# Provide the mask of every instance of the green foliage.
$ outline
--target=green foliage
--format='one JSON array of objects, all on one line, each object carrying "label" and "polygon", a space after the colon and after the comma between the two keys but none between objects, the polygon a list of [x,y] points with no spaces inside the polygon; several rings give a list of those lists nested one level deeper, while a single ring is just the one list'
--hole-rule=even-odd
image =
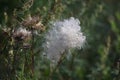
[{"label": "green foliage", "polygon": [[[118,0],[63,0],[0,0],[0,80],[119,80],[120,78],[120,24],[120,1]],[[42,56],[42,50],[43,52],[42,44],[43,44],[45,40],[44,39],[45,32],[49,29],[49,22],[60,19],[68,18],[72,16],[80,19],[81,23],[82,31],[83,31],[87,38],[85,47],[81,50],[74,50],[73,49],[72,54],[69,58],[65,57],[58,65],[53,67],[53,64]],[[42,29],[38,30],[39,35],[33,35],[31,40],[26,42],[32,46],[29,48],[25,48],[23,47],[24,41],[18,42],[15,41],[13,35],[13,30],[17,29],[19,27],[25,25],[21,22],[28,21],[30,20],[25,19],[31,17],[29,16],[33,17],[36,16],[41,18],[39,19],[43,25],[45,29],[43,31]],[[33,24],[31,24],[25,28],[27,28],[27,30],[34,31],[32,28]]]}]

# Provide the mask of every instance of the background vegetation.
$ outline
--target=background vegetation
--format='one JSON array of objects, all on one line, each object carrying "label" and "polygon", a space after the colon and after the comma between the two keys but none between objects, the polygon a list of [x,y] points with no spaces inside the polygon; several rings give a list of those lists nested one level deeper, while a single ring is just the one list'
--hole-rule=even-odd
[{"label": "background vegetation", "polygon": [[[118,0],[0,0],[0,80],[120,80],[120,1]],[[43,51],[42,44],[45,40],[44,41],[44,36],[45,32],[49,29],[49,22],[51,21],[65,19],[70,17],[72,16],[78,18],[81,22],[82,31],[83,31],[87,38],[87,42],[83,49],[81,50],[72,50],[72,56],[70,56],[70,59],[65,58],[61,63],[56,66],[56,68],[51,68],[51,62],[48,60],[44,59],[41,55],[42,51]],[[34,35],[30,41],[28,42],[31,46],[32,47],[27,47],[23,45],[25,42],[19,42],[14,41],[13,34],[13,30],[19,27],[24,25],[24,23],[22,23],[28,19],[25,18],[31,17],[29,16],[34,17],[34,16],[38,17],[42,24],[42,27],[38,30],[39,36],[38,35]],[[33,31],[32,27],[27,27],[34,25],[32,24],[26,26],[29,30]],[[32,18],[35,19],[35,23],[37,22],[36,18]]]}]

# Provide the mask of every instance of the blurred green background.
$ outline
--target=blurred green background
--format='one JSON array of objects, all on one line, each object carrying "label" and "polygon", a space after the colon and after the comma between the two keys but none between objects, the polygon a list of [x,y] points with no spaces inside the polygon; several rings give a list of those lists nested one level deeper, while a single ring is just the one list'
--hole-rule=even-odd
[{"label": "blurred green background", "polygon": [[[0,0],[0,80],[120,80],[120,1],[118,0]],[[86,37],[87,38],[86,43],[83,49],[79,50],[75,49],[76,50],[72,50],[72,57],[71,55],[69,59],[64,59],[54,72],[51,72],[51,65],[50,61],[44,59],[41,55],[43,49],[42,48],[42,43],[44,43],[44,32],[46,32],[49,28],[49,22],[56,20],[61,20],[69,18],[70,17],[74,17],[79,19],[81,23],[81,28],[83,33]],[[14,49],[14,48],[11,44],[12,39],[11,41],[9,34],[11,34],[10,30],[7,34],[6,34],[2,32],[2,28],[11,28],[11,29],[19,26],[19,22],[21,22],[28,14],[41,16],[40,17],[42,21],[42,22],[46,28],[46,30],[42,32],[40,32],[41,36],[35,36],[34,43],[34,55],[35,59],[34,68],[34,75],[31,71],[28,64],[31,63],[31,53],[30,55],[31,50],[30,49],[21,51],[20,49]],[[11,57],[10,51],[14,51],[13,52],[12,56],[17,55],[17,59],[13,60]],[[24,62],[26,57],[27,57],[27,63],[24,67],[25,62]],[[14,66],[14,71],[13,69]]]}]

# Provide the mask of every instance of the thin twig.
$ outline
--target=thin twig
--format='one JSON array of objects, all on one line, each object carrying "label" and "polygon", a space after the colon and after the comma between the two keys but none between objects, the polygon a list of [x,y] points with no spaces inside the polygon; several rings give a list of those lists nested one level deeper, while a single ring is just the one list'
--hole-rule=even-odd
[{"label": "thin twig", "polygon": [[31,53],[31,65],[32,77],[34,74],[34,38],[33,29],[31,29],[32,33],[32,40]]},{"label": "thin twig", "polygon": [[50,74],[49,77],[49,79],[47,80],[51,80],[52,76],[57,69],[58,69],[62,62],[65,58],[66,53],[65,55],[66,52],[66,50],[62,55],[61,53],[61,56],[58,62],[57,63],[57,64]]}]

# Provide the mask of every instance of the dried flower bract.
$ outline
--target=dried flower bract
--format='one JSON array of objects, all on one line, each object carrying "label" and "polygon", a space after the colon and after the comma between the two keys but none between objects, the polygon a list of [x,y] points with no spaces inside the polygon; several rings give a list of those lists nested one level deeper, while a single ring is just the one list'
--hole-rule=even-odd
[{"label": "dried flower bract", "polygon": [[17,29],[18,30],[13,31],[13,36],[15,40],[20,41],[25,40],[29,40],[30,39],[32,34],[31,35],[31,31],[29,31],[24,28],[21,27]]}]

